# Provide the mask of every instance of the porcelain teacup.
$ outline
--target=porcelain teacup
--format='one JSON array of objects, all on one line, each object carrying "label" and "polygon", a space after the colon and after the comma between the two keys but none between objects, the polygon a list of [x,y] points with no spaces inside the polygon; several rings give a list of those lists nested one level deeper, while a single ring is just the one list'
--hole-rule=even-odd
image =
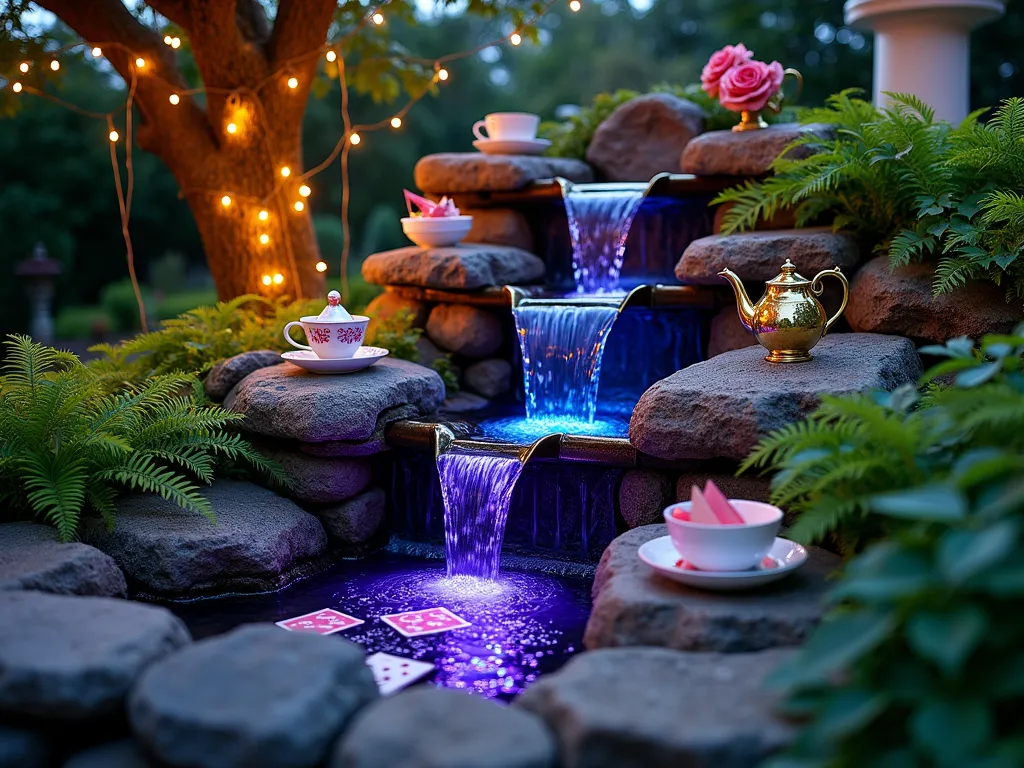
[{"label": "porcelain teacup", "polygon": [[689,512],[692,504],[688,501],[671,505],[664,510],[664,517],[673,543],[682,560],[700,570],[709,571],[742,571],[751,569],[760,563],[770,550],[780,527],[783,515],[782,510],[770,504],[754,501],[729,499],[730,504],[743,519],[745,524],[714,524],[698,523],[674,517],[672,512],[679,509]]},{"label": "porcelain teacup", "polygon": [[535,140],[541,118],[537,114],[517,112],[488,113],[484,119],[475,123],[472,130],[477,139],[484,140]]},{"label": "porcelain teacup", "polygon": [[[314,316],[304,316],[298,321],[291,321],[284,327],[284,336],[287,342],[298,349],[312,351],[319,359],[341,359],[352,358],[362,346],[369,318],[365,316],[352,316],[352,320],[324,320]],[[296,324],[302,327],[309,345],[304,345],[297,342],[290,336],[289,331]]]}]

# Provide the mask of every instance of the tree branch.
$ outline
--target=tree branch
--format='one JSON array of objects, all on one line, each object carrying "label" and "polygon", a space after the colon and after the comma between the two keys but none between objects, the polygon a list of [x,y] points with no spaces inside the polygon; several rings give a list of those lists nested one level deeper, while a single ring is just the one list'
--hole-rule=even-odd
[{"label": "tree branch", "polygon": [[148,0],[148,5],[158,13],[179,26],[188,31],[190,18],[189,13],[190,0]]},{"label": "tree branch", "polygon": [[[269,45],[270,60],[272,68],[276,68],[295,58],[312,52],[325,43],[330,24],[337,6],[337,0],[280,0],[277,14]],[[318,61],[314,55],[311,62],[314,68]]]}]

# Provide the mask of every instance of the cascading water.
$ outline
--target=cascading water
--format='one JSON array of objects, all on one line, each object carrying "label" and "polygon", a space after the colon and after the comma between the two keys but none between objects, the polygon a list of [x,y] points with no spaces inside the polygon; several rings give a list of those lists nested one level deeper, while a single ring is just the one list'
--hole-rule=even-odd
[{"label": "cascading water", "polygon": [[573,253],[573,268],[577,293],[588,295],[620,293],[619,278],[623,263],[626,241],[633,220],[643,199],[643,192],[635,190],[579,191],[568,185],[563,185],[563,197],[568,219]]},{"label": "cascading water", "polygon": [[445,510],[445,542],[448,576],[469,576],[492,579],[498,576],[501,550],[513,488],[524,466],[518,457],[469,451],[453,447],[436,458]]}]

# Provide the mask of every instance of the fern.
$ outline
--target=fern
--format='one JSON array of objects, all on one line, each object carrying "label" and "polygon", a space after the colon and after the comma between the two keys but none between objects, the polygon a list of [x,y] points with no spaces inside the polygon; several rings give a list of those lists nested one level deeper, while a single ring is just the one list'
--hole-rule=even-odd
[{"label": "fern", "polygon": [[212,516],[209,504],[201,494],[199,483],[211,483],[217,459],[243,462],[277,482],[284,483],[284,474],[237,435],[224,431],[242,418],[219,408],[199,404],[191,395],[195,379],[181,374],[160,375],[108,395],[109,371],[82,365],[75,356],[37,344],[23,336],[11,336],[5,344],[7,354],[0,380],[0,496],[8,500],[8,507],[34,516],[54,526],[63,542],[75,539],[82,514],[94,511],[111,524],[115,516],[117,493],[124,490],[156,493],[185,509]]}]

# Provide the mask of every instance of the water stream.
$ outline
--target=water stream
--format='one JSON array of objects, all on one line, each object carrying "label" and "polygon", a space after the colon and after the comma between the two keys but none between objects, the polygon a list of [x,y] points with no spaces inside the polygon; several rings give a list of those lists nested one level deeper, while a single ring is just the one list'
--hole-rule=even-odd
[{"label": "water stream", "polygon": [[586,295],[620,293],[619,281],[628,233],[643,198],[642,191],[620,190],[580,192],[568,185],[563,191],[564,202],[568,219],[573,253],[573,268],[577,293]]}]

